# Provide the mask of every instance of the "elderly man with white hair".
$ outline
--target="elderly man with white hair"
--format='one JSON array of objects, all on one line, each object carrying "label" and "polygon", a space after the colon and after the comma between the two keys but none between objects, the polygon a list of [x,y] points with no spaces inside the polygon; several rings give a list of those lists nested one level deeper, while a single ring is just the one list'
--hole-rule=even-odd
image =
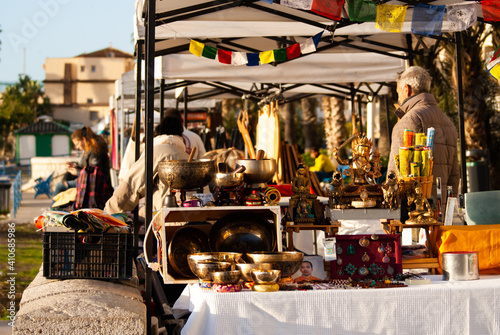
[{"label": "elderly man with white hair", "polygon": [[432,194],[436,200],[436,189],[435,178],[440,176],[443,193],[441,206],[445,206],[447,186],[452,186],[453,194],[457,195],[460,176],[457,153],[457,142],[458,136],[456,127],[439,107],[434,97],[430,92],[431,84],[431,76],[424,68],[413,65],[400,74],[397,81],[397,90],[400,106],[395,113],[399,119],[392,132],[392,141],[388,167],[388,171],[395,170],[394,155],[399,153],[399,147],[403,146],[403,135],[405,129],[412,129],[415,133],[420,132],[427,133],[427,129],[431,127],[435,129],[433,152],[433,158],[434,162],[433,169],[434,180]]}]

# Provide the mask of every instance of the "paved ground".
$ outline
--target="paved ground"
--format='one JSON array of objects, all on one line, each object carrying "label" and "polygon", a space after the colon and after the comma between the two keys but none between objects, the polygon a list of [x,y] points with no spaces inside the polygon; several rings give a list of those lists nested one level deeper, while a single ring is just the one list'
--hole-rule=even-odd
[{"label": "paved ground", "polygon": [[[0,226],[7,223],[14,222],[18,225],[29,224],[34,224],[34,218],[35,218],[42,214],[45,210],[49,209],[52,202],[46,195],[41,195],[34,199],[34,191],[27,191],[22,193],[22,199],[21,204],[15,217],[11,216],[5,217],[0,217]],[[9,321],[4,321],[0,320],[0,335],[12,335],[12,328],[8,324]]]}]

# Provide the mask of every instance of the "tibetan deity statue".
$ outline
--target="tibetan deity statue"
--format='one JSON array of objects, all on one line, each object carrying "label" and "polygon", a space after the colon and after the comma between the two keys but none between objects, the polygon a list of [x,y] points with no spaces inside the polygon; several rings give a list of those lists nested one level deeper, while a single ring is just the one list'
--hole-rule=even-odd
[{"label": "tibetan deity statue", "polygon": [[[333,153],[335,158],[343,165],[349,165],[349,168],[343,173],[351,178],[350,184],[342,188],[342,192],[332,196],[333,198],[329,203],[335,203],[334,208],[363,208],[382,207],[383,197],[383,193],[382,189],[376,182],[376,178],[381,177],[380,166],[380,155],[377,151],[372,153],[373,142],[363,133],[356,132],[345,142],[340,147],[335,149]],[[350,163],[345,161],[338,156],[338,153],[341,148],[351,141],[352,155],[352,159]]]}]

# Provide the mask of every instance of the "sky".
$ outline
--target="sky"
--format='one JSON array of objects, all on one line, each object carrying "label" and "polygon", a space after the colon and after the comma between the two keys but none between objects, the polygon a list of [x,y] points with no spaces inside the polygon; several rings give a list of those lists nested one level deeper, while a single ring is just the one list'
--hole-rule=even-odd
[{"label": "sky", "polygon": [[112,46],[117,49],[133,54],[134,48],[133,36],[135,0],[25,0],[21,1],[6,1],[0,13],[0,84],[17,82],[19,77],[23,72],[23,49],[25,57],[24,63],[25,73],[33,79],[42,83],[45,77],[43,66],[46,58],[54,58],[73,57],[83,53],[88,53]]}]

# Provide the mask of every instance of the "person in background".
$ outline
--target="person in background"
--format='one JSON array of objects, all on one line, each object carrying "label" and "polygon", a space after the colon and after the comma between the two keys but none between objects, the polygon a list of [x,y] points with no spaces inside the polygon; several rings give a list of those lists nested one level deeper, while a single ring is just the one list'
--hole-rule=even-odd
[{"label": "person in background", "polygon": [[71,137],[73,144],[76,149],[84,152],[82,157],[79,163],[67,162],[67,172],[63,178],[63,180],[56,185],[54,194],[56,195],[70,188],[76,187],[77,183],[77,177],[82,169],[88,166],[95,166],[99,168],[104,175],[105,179],[109,181],[109,185],[111,185],[109,172],[110,166],[108,151],[108,146],[102,137],[97,135],[88,126],[74,131]]},{"label": "person in background", "polygon": [[[456,127],[439,107],[434,97],[430,92],[431,84],[431,76],[424,68],[413,65],[400,74],[397,81],[397,90],[400,107],[394,112],[399,119],[392,131],[392,141],[388,166],[388,171],[396,171],[394,155],[399,154],[399,148],[403,146],[403,135],[405,129],[412,129],[415,133],[420,132],[427,133],[427,128],[435,127],[435,133],[433,151],[433,173],[434,179],[432,193],[433,197],[437,200],[436,177],[441,177],[442,190],[447,190],[447,186],[452,186],[453,194],[457,194],[460,176],[457,152],[457,142],[458,136]],[[441,206],[446,206],[446,192],[442,192],[443,196]]]},{"label": "person in background", "polygon": [[313,266],[312,262],[306,260],[302,262],[300,269],[302,276],[299,277],[295,279],[295,282],[299,283],[304,282],[316,282],[321,281],[323,280],[319,278],[312,275],[313,270]]},{"label": "person in background", "polygon": [[[194,132],[189,130],[183,126],[182,138],[186,148],[186,152],[189,156],[194,146],[197,149],[193,157],[194,160],[199,159],[206,153],[206,149],[200,136]],[[126,174],[131,166],[135,161],[135,134],[133,130],[130,139],[127,144],[125,153],[121,163],[120,170],[118,177],[119,179],[123,179]],[[179,119],[182,125],[182,120],[181,113],[177,109],[173,108],[168,108],[164,113],[163,118],[170,117],[174,117]],[[142,154],[144,147],[142,142],[144,137],[142,136],[145,135],[141,133],[141,143],[140,150]],[[135,129],[135,120],[134,125],[131,129]]]},{"label": "person in background", "polygon": [[336,168],[332,161],[324,154],[319,152],[318,147],[312,147],[310,153],[311,157],[315,159],[315,166],[310,167],[310,171],[315,172],[319,180],[321,181],[325,179],[331,179],[332,175]]},{"label": "person in background", "polygon": [[[161,210],[165,198],[167,194],[167,187],[160,186],[157,175],[159,162],[170,160],[186,160],[190,157],[186,152],[186,148],[182,139],[183,127],[181,122],[177,117],[165,116],[155,129],[155,136],[153,140],[153,173],[154,177],[153,196],[153,211]],[[113,195],[106,204],[104,211],[110,214],[132,211],[139,203],[139,200],[145,196],[146,187],[145,159],[145,152],[142,152],[140,158],[134,163],[130,167],[128,171],[114,191]],[[144,206],[140,211],[140,216],[144,217]]]}]

